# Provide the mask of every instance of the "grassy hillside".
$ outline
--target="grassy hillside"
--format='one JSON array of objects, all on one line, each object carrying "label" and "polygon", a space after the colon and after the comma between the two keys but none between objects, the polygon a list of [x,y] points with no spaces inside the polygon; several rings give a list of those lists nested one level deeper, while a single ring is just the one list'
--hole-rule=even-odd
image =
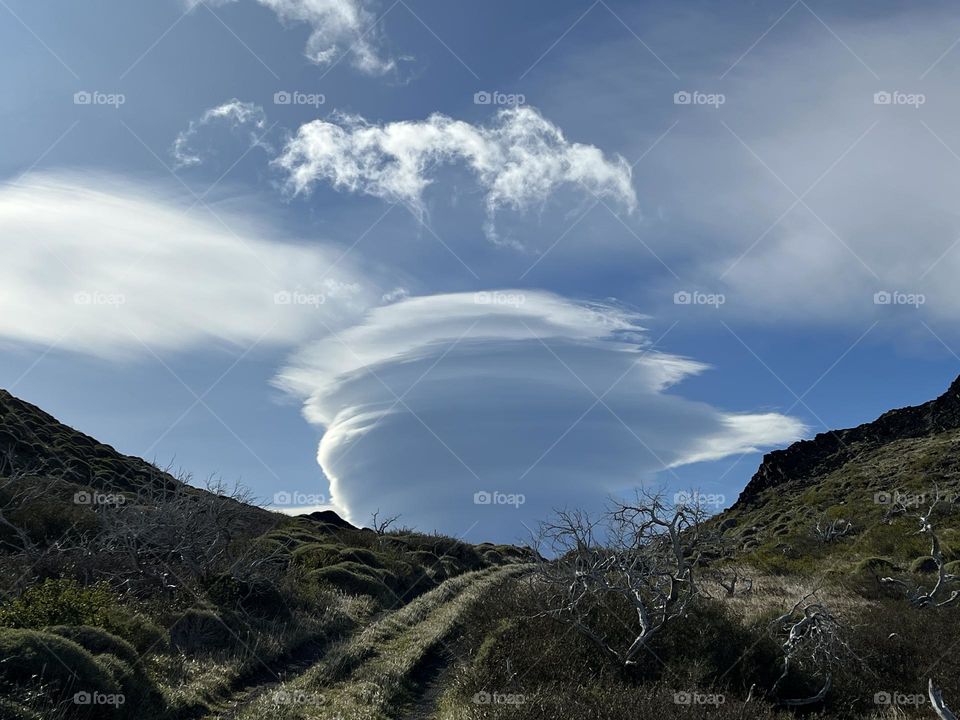
[{"label": "grassy hillside", "polygon": [[202,717],[249,685],[269,681],[290,668],[308,666],[332,645],[453,578],[520,561],[528,556],[516,548],[490,545],[473,546],[450,538],[404,530],[390,532],[356,528],[330,512],[292,518],[256,507],[245,493],[216,483],[200,489],[139,459],[127,456],[61,424],[36,408],[5,393],[0,394],[0,595],[0,718]]},{"label": "grassy hillside", "polygon": [[[960,384],[958,380],[941,397],[919,406],[890,411],[874,421],[855,428],[822,434],[766,456],[763,463],[734,506],[717,517],[715,523],[729,540],[731,550],[738,558],[770,572],[843,573],[858,567],[883,565],[905,571],[922,567],[930,552],[930,538],[919,533],[921,517],[933,507],[933,517],[946,562],[960,561]],[[830,528],[838,536],[828,538]]]},{"label": "grassy hillside", "polygon": [[540,550],[464,542],[414,531],[358,528],[329,512],[293,518],[268,512],[222,484],[202,489],[63,426],[42,412],[5,394],[0,400],[0,719],[201,718],[224,720],[509,720],[676,718],[934,718],[928,692],[931,681],[953,705],[960,705],[960,451],[960,394],[956,383],[944,396],[917,408],[892,411],[871,424],[830,433],[768,455],[734,507],[715,517],[643,492],[596,518],[572,511],[545,519]]}]

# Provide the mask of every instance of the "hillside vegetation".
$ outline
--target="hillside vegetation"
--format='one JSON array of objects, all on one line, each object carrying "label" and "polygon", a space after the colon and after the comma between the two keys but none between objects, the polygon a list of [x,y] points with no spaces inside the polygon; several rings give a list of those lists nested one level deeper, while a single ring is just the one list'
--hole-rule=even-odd
[{"label": "hillside vegetation", "polygon": [[474,544],[405,529],[357,528],[330,511],[292,518],[257,508],[243,492],[216,482],[202,488],[90,439],[7,394],[0,394],[0,715],[2,719],[203,718],[226,720],[508,720],[679,718],[945,718],[960,699],[960,382],[943,396],[920,407],[891,411],[873,423],[820,436],[768,455],[733,507],[711,518],[694,502],[678,504],[667,494],[641,490],[594,518],[571,508],[544,519],[532,548]]},{"label": "hillside vegetation", "polygon": [[216,482],[199,489],[139,459],[126,456],[63,425],[41,410],[0,392],[0,588],[0,718],[201,717],[251,683],[272,679],[289,667],[308,665],[333,644],[453,578],[526,558],[518,548],[489,545],[473,546],[450,538],[401,530],[394,532],[356,528],[330,512],[292,518],[257,508],[243,492]]}]

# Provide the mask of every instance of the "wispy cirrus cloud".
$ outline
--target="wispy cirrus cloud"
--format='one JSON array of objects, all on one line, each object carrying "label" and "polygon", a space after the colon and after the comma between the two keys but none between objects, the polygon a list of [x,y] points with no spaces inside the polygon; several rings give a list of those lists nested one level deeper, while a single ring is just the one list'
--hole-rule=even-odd
[{"label": "wispy cirrus cloud", "polygon": [[361,193],[406,205],[421,219],[427,211],[423,195],[433,181],[439,165],[461,163],[472,172],[485,195],[488,234],[495,239],[494,217],[503,208],[522,212],[543,204],[562,188],[608,198],[632,212],[638,203],[631,182],[631,168],[622,157],[607,158],[599,147],[568,141],[559,128],[531,107],[502,109],[492,123],[483,127],[435,113],[425,120],[373,124],[356,115],[335,114],[330,119],[319,119],[301,126],[274,163],[287,174],[289,185],[295,193],[306,193],[319,183],[327,183],[339,191]]},{"label": "wispy cirrus cloud", "polygon": [[[606,496],[650,481],[664,470],[789,442],[801,436],[805,428],[797,419],[777,413],[731,413],[676,395],[671,389],[685,378],[708,370],[703,363],[653,349],[637,315],[615,305],[579,302],[546,292],[505,291],[412,297],[372,310],[361,323],[302,349],[278,375],[276,384],[303,400],[305,418],[325,429],[317,459],[331,483],[331,501],[359,522],[380,506],[402,514],[405,522],[460,534],[481,520],[485,534],[505,539],[525,534],[521,521],[531,523],[557,506],[596,507]],[[524,502],[499,506],[495,498],[512,496]]]},{"label": "wispy cirrus cloud", "polygon": [[[311,30],[305,50],[306,57],[312,62],[322,66],[330,66],[342,57],[349,56],[351,64],[361,72],[371,75],[384,75],[396,69],[398,62],[383,49],[384,39],[378,20],[375,3],[370,0],[255,0],[260,4],[272,10],[282,22],[294,24],[299,23],[307,24]],[[227,4],[238,0],[202,0],[211,4]],[[201,0],[187,0],[187,4],[192,7],[200,4]]]},{"label": "wispy cirrus cloud", "polygon": [[[210,139],[198,142],[201,135],[209,128],[213,131],[225,128],[234,133],[245,133],[250,147],[262,147],[267,153],[274,153],[273,148],[265,138],[268,129],[266,116],[262,107],[250,102],[245,102],[234,98],[220,105],[208,109],[197,119],[190,121],[186,129],[180,132],[175,140],[171,151],[174,157],[176,167],[181,168],[202,164],[205,155],[210,152],[213,144]],[[196,146],[202,143],[203,149]]]}]

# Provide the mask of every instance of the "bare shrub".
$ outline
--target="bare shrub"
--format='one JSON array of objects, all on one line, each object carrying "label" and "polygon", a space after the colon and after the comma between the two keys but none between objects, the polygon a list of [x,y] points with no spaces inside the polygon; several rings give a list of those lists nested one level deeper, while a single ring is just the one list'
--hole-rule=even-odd
[{"label": "bare shrub", "polygon": [[[695,574],[704,544],[702,524],[707,515],[697,506],[668,503],[662,494],[638,491],[633,503],[615,502],[601,517],[593,519],[581,511],[562,511],[540,526],[536,536],[538,567],[532,577],[544,605],[542,613],[570,625],[604,650],[606,654],[620,664],[631,665],[650,639],[668,623],[684,614],[688,606],[699,594]],[[630,629],[628,641],[622,644],[597,618],[598,611],[610,607],[624,608],[623,625]],[[553,559],[543,559],[540,550]]]},{"label": "bare shrub", "polygon": [[920,527],[917,533],[928,537],[931,544],[930,556],[935,564],[937,578],[933,587],[929,589],[921,585],[915,585],[905,580],[889,577],[882,578],[881,583],[901,588],[912,606],[919,609],[930,607],[942,607],[954,605],[960,598],[960,589],[954,588],[960,577],[946,572],[946,562],[934,522],[934,515],[941,498],[938,491],[936,496],[926,511],[919,515]]}]

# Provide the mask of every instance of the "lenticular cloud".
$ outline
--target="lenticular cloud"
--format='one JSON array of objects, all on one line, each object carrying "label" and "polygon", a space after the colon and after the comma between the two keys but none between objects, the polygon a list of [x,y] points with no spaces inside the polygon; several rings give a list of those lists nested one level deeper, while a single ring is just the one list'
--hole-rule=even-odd
[{"label": "lenticular cloud", "polygon": [[543,292],[505,291],[412,297],[371,311],[363,322],[302,350],[278,376],[276,384],[303,399],[305,417],[325,429],[317,457],[331,483],[332,501],[354,520],[363,522],[380,506],[402,514],[405,523],[478,538],[514,539],[525,534],[524,527],[559,506],[594,507],[608,495],[648,481],[670,468],[793,441],[805,430],[799,421],[777,413],[735,414],[686,399],[671,391],[680,380],[708,369],[698,361],[653,350],[636,315],[614,305],[581,303]]},{"label": "lenticular cloud", "polygon": [[105,358],[155,351],[191,351],[223,344],[249,348],[255,345],[293,346],[359,316],[380,294],[340,252],[318,243],[309,246],[277,240],[272,229],[225,209],[214,215],[166,193],[161,186],[136,186],[127,179],[100,174],[29,174],[17,184],[0,187],[0,237],[24,239],[6,243],[0,273],[0,338],[41,344]]}]

